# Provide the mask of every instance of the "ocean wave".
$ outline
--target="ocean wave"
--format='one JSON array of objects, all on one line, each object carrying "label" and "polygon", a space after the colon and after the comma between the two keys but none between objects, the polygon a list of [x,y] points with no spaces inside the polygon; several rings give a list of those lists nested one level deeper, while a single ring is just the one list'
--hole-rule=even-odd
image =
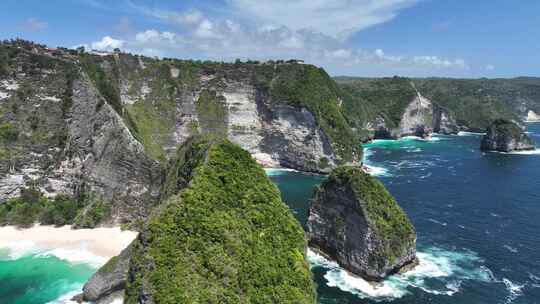
[{"label": "ocean wave", "polygon": [[482,136],[486,134],[487,133],[473,132],[459,131],[457,135],[460,136]]},{"label": "ocean wave", "polygon": [[286,168],[264,168],[265,171],[267,176],[275,176],[286,175],[287,173],[294,172],[300,172],[297,170]]},{"label": "ocean wave", "polygon": [[392,176],[385,167],[375,166],[369,161],[369,158],[373,155],[373,151],[368,148],[364,148],[363,158],[363,162],[364,166],[369,174],[375,176],[386,176],[384,177]]},{"label": "ocean wave", "polygon": [[518,249],[505,244],[503,247],[509,251],[513,253],[517,253],[518,251]]},{"label": "ocean wave", "polygon": [[77,302],[72,300],[73,297],[81,293],[82,291],[82,287],[79,283],[78,286],[74,286],[70,288],[72,291],[62,295],[58,298],[54,300],[47,303],[45,304],[77,304]]},{"label": "ocean wave", "polygon": [[108,260],[108,258],[95,255],[88,251],[83,248],[77,249],[68,249],[59,248],[45,251],[36,254],[36,257],[48,257],[53,256],[61,260],[69,262],[73,264],[81,264],[79,263],[89,264],[95,268],[98,268],[105,264]]},{"label": "ocean wave", "polygon": [[34,256],[38,258],[55,256],[53,257],[75,264],[87,264],[95,268],[99,268],[107,262],[108,258],[95,255],[86,249],[84,245],[82,245],[78,248],[74,249],[59,248],[53,249],[46,249],[38,247],[34,242],[23,240],[18,241],[13,241],[1,246],[6,252],[6,258],[10,260],[15,260],[29,256]]},{"label": "ocean wave", "polygon": [[368,298],[378,301],[400,298],[409,293],[409,288],[417,288],[432,294],[452,295],[460,291],[461,283],[466,280],[476,280],[488,282],[492,280],[492,275],[488,268],[478,264],[484,262],[473,252],[469,251],[461,252],[447,251],[440,248],[432,247],[416,253],[420,264],[412,270],[402,274],[394,275],[379,283],[374,284],[357,277],[351,275],[346,271],[338,266],[336,262],[330,261],[321,255],[309,249],[307,254],[311,267],[323,267],[326,271],[323,277],[327,280],[326,285],[339,288],[340,290],[354,294],[362,298]]},{"label": "ocean wave", "polygon": [[1,245],[1,247],[5,252],[5,257],[2,259],[16,260],[21,258],[38,252],[38,248],[37,248],[35,243],[31,241],[23,240],[18,241],[12,241],[5,244]]},{"label": "ocean wave", "polygon": [[523,295],[523,291],[522,290],[525,286],[526,285],[521,285],[513,282],[506,278],[503,278],[502,282],[504,283],[509,294],[506,299],[505,303],[511,303],[517,298],[522,295]]},{"label": "ocean wave", "polygon": [[442,226],[447,226],[447,223],[445,222],[441,222],[437,220],[430,218],[429,217],[428,221],[438,224]]},{"label": "ocean wave", "polygon": [[487,151],[487,153],[494,153],[506,155],[540,155],[540,149],[534,149],[536,150],[532,150],[514,151],[509,152],[493,151]]}]

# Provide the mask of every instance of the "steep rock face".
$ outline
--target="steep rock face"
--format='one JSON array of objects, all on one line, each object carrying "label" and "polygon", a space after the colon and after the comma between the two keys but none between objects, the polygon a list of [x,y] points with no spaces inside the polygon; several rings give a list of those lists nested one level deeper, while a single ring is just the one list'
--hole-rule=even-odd
[{"label": "steep rock face", "polygon": [[[85,73],[80,71],[75,62],[64,58],[55,58],[18,48],[10,47],[10,59],[7,73],[0,75],[0,115],[2,127],[0,153],[0,202],[19,196],[20,190],[24,188],[35,188],[49,197],[64,194],[82,201],[85,206],[78,218],[80,226],[92,226],[103,220],[107,222],[127,222],[146,216],[151,206],[159,197],[163,171],[158,163],[147,156],[142,145],[134,138],[121,117],[103,97]],[[87,218],[99,204],[108,214],[97,220]]]},{"label": "steep rock face", "polygon": [[533,140],[525,134],[519,126],[513,122],[502,119],[497,119],[487,129],[481,143],[481,150],[486,151],[492,151],[507,152],[523,150],[533,150],[536,148]]},{"label": "steep rock face", "polygon": [[125,303],[286,303],[315,303],[315,290],[305,256],[306,243],[304,232],[280,198],[278,190],[266,176],[261,167],[250,157],[249,153],[227,140],[192,139],[177,154],[178,160],[168,176],[170,186],[181,189],[179,193],[170,197],[150,219],[147,226],[134,243],[127,280]]},{"label": "steep rock face", "polygon": [[307,227],[310,246],[335,260],[344,268],[354,274],[371,281],[379,281],[389,275],[397,272],[404,267],[411,266],[417,264],[416,253],[416,234],[414,228],[403,211],[380,182],[356,167],[339,167],[332,172],[316,191],[309,215]]},{"label": "steep rock face", "polygon": [[109,303],[118,298],[123,298],[130,258],[132,245],[130,245],[117,256],[112,258],[91,277],[83,287],[82,301],[91,301],[96,304]]},{"label": "steep rock face", "polygon": [[[156,159],[169,158],[175,147],[182,144],[190,135],[209,133],[227,137],[248,151],[261,163],[268,166],[287,166],[304,171],[327,172],[340,163],[357,162],[361,159],[361,150],[339,108],[339,93],[331,79],[321,70],[309,65],[287,64],[250,64],[196,64],[180,61],[156,61],[144,57],[144,66],[133,60],[133,56],[121,55],[114,59],[107,57],[96,63],[108,74],[113,74],[113,67],[118,67],[118,81],[121,85],[121,99],[138,128],[144,145]],[[321,90],[320,94],[310,96],[310,88],[301,87],[306,83]],[[158,117],[162,120],[158,123],[150,122]]]},{"label": "steep rock face", "polygon": [[411,136],[428,137],[434,132],[448,134],[457,133],[458,129],[454,114],[448,109],[442,106],[435,100],[427,98],[416,87],[414,82],[406,78],[393,77],[380,79],[339,79],[338,82],[350,98],[345,99],[347,110],[345,114],[355,125],[368,130],[372,135],[367,138],[397,139],[404,136]]}]

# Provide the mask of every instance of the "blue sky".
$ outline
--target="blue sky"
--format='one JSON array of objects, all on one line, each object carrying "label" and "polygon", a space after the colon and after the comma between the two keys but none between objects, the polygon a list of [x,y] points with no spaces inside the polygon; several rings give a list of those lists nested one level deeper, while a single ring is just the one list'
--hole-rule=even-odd
[{"label": "blue sky", "polygon": [[54,46],[74,47],[80,45],[99,50],[111,50],[117,46],[126,51],[152,56],[223,60],[252,59],[300,58],[325,68],[333,75],[372,76],[393,76],[507,77],[522,76],[540,76],[540,1],[534,0],[281,0],[264,1],[248,0],[151,1],[131,0],[50,0],[46,1],[14,0],[3,0],[0,6],[0,39],[20,37]]}]

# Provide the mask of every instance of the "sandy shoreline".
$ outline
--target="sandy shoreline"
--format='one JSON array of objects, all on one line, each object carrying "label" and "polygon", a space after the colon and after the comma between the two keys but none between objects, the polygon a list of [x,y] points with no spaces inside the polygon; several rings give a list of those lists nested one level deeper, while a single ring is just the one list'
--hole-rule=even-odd
[{"label": "sandy shoreline", "polygon": [[101,264],[107,261],[109,258],[119,254],[125,248],[126,248],[137,235],[137,233],[132,231],[122,231],[119,227],[109,228],[81,229],[73,229],[69,226],[57,227],[36,225],[32,228],[20,229],[13,226],[0,227],[0,248],[6,248],[10,250],[10,254],[17,255],[17,251],[58,251],[63,252],[67,259],[80,260],[81,262],[91,256],[98,260],[97,264]]}]

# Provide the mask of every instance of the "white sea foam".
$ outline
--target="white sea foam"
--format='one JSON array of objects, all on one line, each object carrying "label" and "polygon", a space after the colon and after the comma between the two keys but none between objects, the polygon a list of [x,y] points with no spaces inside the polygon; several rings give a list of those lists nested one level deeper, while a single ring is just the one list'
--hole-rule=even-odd
[{"label": "white sea foam", "polygon": [[508,245],[504,245],[503,247],[509,251],[513,253],[517,253],[518,251],[518,249],[514,247],[512,247]]},{"label": "white sea foam", "polygon": [[53,256],[59,259],[75,264],[79,264],[81,263],[88,264],[95,268],[98,268],[107,262],[108,258],[95,255],[86,249],[84,245],[81,245],[80,248],[72,249],[61,248],[51,249],[45,249],[41,248],[31,241],[22,240],[18,241],[12,241],[1,246],[7,251],[7,259],[12,260],[16,260],[26,256],[45,257]]},{"label": "white sea foam", "polygon": [[69,262],[73,264],[81,264],[79,263],[89,264],[94,267],[98,268],[103,265],[107,262],[108,258],[99,256],[93,254],[89,251],[84,248],[76,249],[68,249],[58,248],[55,249],[44,251],[37,254],[36,257],[48,257],[53,256],[65,261]]},{"label": "white sea foam", "polygon": [[522,155],[539,155],[540,153],[540,149],[537,149],[533,150],[520,151],[504,152],[498,152],[504,154]]},{"label": "white sea foam", "polygon": [[18,241],[13,241],[9,242],[2,246],[7,252],[7,258],[11,260],[16,260],[28,255],[35,253],[39,250],[34,242],[25,240],[20,240]]},{"label": "white sea foam", "polygon": [[372,152],[369,148],[365,148],[364,151],[363,158],[363,162],[364,166],[367,170],[367,173],[374,176],[391,176],[391,175],[386,168],[378,166],[374,166],[370,161],[369,159],[373,154],[373,150]]},{"label": "white sea foam", "polygon": [[298,171],[293,169],[285,168],[265,168],[266,175],[271,176],[275,176],[284,175],[291,172],[300,172]]},{"label": "white sea foam", "polygon": [[[428,293],[446,295],[451,296],[459,291],[463,280],[470,280],[491,281],[492,276],[486,266],[476,266],[483,261],[473,252],[455,252],[447,251],[437,248],[430,248],[423,252],[418,252],[419,265],[412,270],[402,274],[394,275],[380,283],[372,284],[360,278],[351,275],[332,261],[313,251],[308,249],[307,257],[312,267],[323,267],[326,271],[324,277],[327,281],[328,286],[335,287],[363,298],[369,298],[375,300],[387,300],[401,297],[409,293],[408,288],[418,288]],[[433,280],[438,282],[434,288]]]},{"label": "white sea foam", "polygon": [[[81,293],[82,291],[82,287],[79,283],[77,286],[72,286],[71,291],[65,294],[54,300],[47,303],[45,304],[77,304],[77,302],[72,300],[73,297]],[[88,302],[84,302],[82,303],[86,303]]]},{"label": "white sea foam", "polygon": [[487,133],[473,132],[460,131],[457,135],[460,136],[482,136],[486,134]]},{"label": "white sea foam", "polygon": [[509,294],[506,299],[505,303],[511,303],[517,298],[523,294],[522,290],[525,285],[521,285],[513,282],[506,278],[503,278],[502,282],[504,283]]},{"label": "white sea foam", "polygon": [[447,226],[447,223],[445,222],[443,222],[430,218],[429,217],[428,221],[438,224],[442,226]]}]

